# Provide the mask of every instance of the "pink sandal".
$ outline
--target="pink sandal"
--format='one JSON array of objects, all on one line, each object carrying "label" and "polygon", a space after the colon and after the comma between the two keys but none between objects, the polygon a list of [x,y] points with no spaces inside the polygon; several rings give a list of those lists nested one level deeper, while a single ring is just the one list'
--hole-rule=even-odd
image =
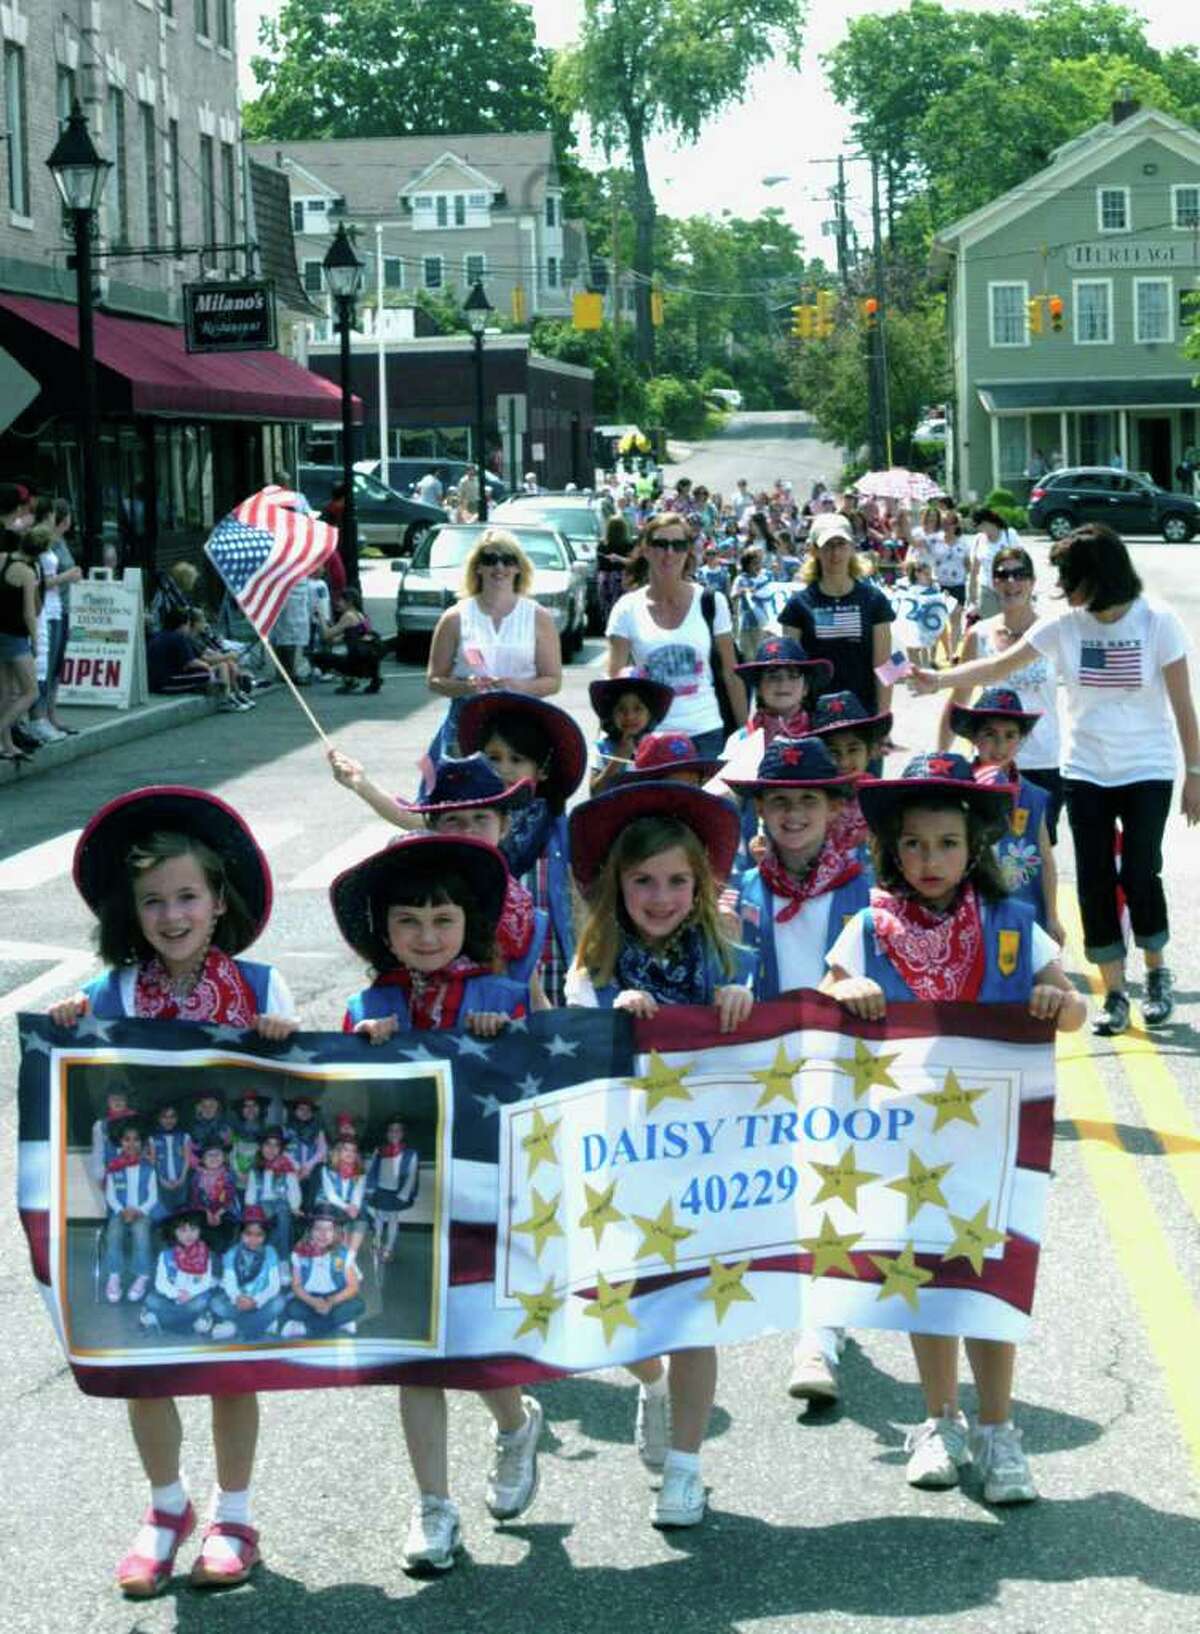
[{"label": "pink sandal", "polygon": [[119,1562],[115,1573],[117,1585],[128,1598],[151,1599],[163,1591],[173,1575],[175,1558],[181,1545],[196,1528],[196,1515],[193,1505],[189,1502],[179,1515],[148,1508],[142,1523],[175,1533],[169,1555],[163,1560],[154,1560],[130,1551]]},{"label": "pink sandal", "polygon": [[[259,1533],[255,1528],[229,1521],[213,1521],[206,1526],[202,1535],[201,1550],[192,1568],[190,1582],[193,1588],[228,1588],[237,1586],[245,1582],[262,1559],[258,1546]],[[209,1556],[206,1546],[211,1537],[222,1537],[236,1541],[238,1558],[237,1563],[223,1556]]]}]

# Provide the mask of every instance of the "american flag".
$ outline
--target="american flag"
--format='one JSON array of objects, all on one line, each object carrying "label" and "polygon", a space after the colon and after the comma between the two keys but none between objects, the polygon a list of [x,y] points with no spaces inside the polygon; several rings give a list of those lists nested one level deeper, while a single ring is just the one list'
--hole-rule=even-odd
[{"label": "american flag", "polygon": [[856,605],[833,607],[817,607],[812,611],[816,638],[820,640],[846,640],[859,641],[862,637],[862,624],[861,609]]},{"label": "american flag", "polygon": [[1141,660],[1141,642],[1134,641],[1110,645],[1094,642],[1083,642],[1081,649],[1079,681],[1080,686],[1133,689],[1142,685]]},{"label": "american flag", "polygon": [[279,487],[268,487],[248,498],[218,524],[205,545],[206,555],[260,636],[267,637],[293,588],[323,564],[337,550],[338,530],[290,507],[298,497]]},{"label": "american flag", "polygon": [[882,685],[893,685],[913,674],[913,666],[903,651],[898,649],[892,653],[886,662],[875,667],[875,672]]}]

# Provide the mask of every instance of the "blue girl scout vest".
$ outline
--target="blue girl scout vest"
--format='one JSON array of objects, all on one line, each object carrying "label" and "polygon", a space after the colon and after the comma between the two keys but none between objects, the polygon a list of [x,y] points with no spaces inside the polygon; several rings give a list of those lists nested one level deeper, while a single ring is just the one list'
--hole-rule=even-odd
[{"label": "blue girl scout vest", "polygon": [[[496,1011],[512,1015],[522,1005],[528,1008],[529,998],[527,986],[506,976],[487,975],[467,978],[459,1012],[460,1018],[473,1011]],[[365,1020],[396,1016],[402,1029],[409,1029],[411,1024],[407,998],[399,986],[373,986],[357,993],[348,1000],[347,1011],[352,1027]]]},{"label": "blue girl scout vest", "polygon": [[[121,971],[110,969],[86,986],[84,991],[89,1001],[91,1013],[100,1019],[119,1019],[126,1015],[121,999],[120,984]],[[239,959],[233,961],[253,994],[256,1014],[266,1013],[267,998],[272,966]]]},{"label": "blue girl scout vest", "polygon": [[[985,972],[976,1003],[1026,1003],[1032,989],[1035,972],[1032,966],[1032,931],[1035,920],[1034,910],[1028,903],[1006,898],[998,903],[980,902],[984,946]],[[880,948],[875,937],[872,909],[863,909],[863,943],[865,975],[880,986],[886,999],[898,1002],[914,1000],[915,995]]]},{"label": "blue girl scout vest", "polygon": [[[740,922],[739,936],[755,958],[753,991],[757,1000],[775,999],[781,991],[772,893],[762,880],[759,870],[754,867],[742,876],[736,909]],[[871,873],[866,869],[831,893],[826,939],[822,954],[827,953],[848,921],[859,911],[868,907],[871,885]]]},{"label": "blue girl scout vest", "polygon": [[1001,871],[1011,896],[1032,906],[1039,924],[1046,928],[1047,915],[1039,837],[1049,802],[1049,794],[1037,785],[1021,777],[1018,786],[1018,801],[1010,816],[1007,830],[994,847]]}]

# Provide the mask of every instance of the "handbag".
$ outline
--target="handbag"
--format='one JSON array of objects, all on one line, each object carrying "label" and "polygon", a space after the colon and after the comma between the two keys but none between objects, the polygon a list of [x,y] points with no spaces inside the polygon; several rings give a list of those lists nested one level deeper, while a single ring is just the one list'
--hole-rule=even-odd
[{"label": "handbag", "polygon": [[701,592],[701,612],[710,633],[709,665],[712,682],[721,717],[723,729],[728,736],[738,729],[738,723],[727,692],[723,670],[715,658],[715,636],[714,631],[715,609],[715,592],[709,587]]}]

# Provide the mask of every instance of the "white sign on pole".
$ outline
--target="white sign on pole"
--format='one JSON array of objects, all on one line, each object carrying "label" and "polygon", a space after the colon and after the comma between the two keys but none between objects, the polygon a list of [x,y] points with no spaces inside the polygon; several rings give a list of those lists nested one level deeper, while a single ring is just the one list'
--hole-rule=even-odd
[{"label": "white sign on pole", "polygon": [[89,577],[73,586],[71,596],[71,624],[58,693],[59,703],[125,709],[143,703],[146,694],[145,643],[140,573],[130,572],[121,580]]}]

